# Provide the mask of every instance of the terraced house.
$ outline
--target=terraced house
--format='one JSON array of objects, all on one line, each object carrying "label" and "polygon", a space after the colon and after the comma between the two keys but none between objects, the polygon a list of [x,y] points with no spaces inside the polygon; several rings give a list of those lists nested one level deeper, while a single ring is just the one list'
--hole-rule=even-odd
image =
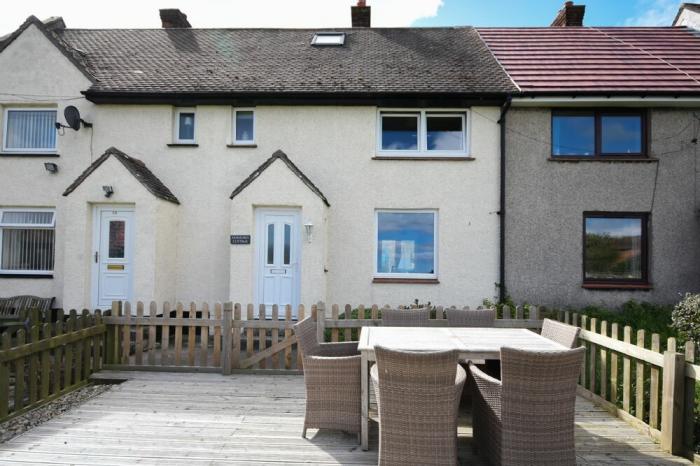
[{"label": "terraced house", "polygon": [[0,160],[2,255],[0,286],[3,295],[30,294],[56,297],[59,307],[107,307],[114,299],[225,300],[271,304],[310,304],[318,301],[404,303],[414,300],[475,304],[494,294],[499,272],[499,112],[506,95],[517,90],[473,28],[403,29],[369,28],[369,6],[353,8],[353,29],[193,29],[180,11],[162,10],[162,29],[88,30],[66,28],[61,18],[43,22],[31,17],[0,45],[0,85],[3,133]]},{"label": "terraced house", "polygon": [[57,306],[105,308],[114,300],[231,300],[265,305],[334,302],[405,304],[414,301],[475,306],[496,295],[546,304],[615,303],[631,298],[666,302],[700,287],[696,140],[700,85],[695,57],[700,41],[687,28],[582,28],[583,9],[567,3],[549,29],[370,28],[370,7],[361,2],[352,8],[352,29],[195,29],[180,10],[161,10],[162,29],[68,29],[60,17],[42,21],[32,17],[0,42],[0,255],[0,294],[57,296]]}]

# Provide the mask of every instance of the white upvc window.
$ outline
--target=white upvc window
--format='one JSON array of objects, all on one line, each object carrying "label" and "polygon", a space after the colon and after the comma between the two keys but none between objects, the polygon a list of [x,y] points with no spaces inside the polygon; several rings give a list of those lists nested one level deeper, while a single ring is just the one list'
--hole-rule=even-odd
[{"label": "white upvc window", "polygon": [[3,116],[2,152],[41,152],[52,153],[56,151],[56,123],[57,113],[55,108],[21,107],[23,108],[5,108]]},{"label": "white upvc window", "polygon": [[234,145],[251,145],[255,144],[255,110],[252,108],[235,108],[233,111],[233,134],[232,139]]},{"label": "white upvc window", "polygon": [[429,279],[437,278],[438,252],[438,210],[399,210],[377,209],[375,215],[375,263],[374,274],[375,278],[406,278]]},{"label": "white upvc window", "polygon": [[196,108],[176,108],[174,116],[174,142],[177,144],[195,144],[196,140],[195,136],[196,128]]},{"label": "white upvc window", "polygon": [[0,208],[0,274],[18,274],[39,275],[53,272],[55,248],[55,210],[48,208]]},{"label": "white upvc window", "polygon": [[434,156],[449,157],[465,157],[469,151],[468,123],[469,115],[468,110],[440,109],[423,110],[397,109],[379,109],[377,120],[377,152],[383,156],[414,156],[419,157]]}]

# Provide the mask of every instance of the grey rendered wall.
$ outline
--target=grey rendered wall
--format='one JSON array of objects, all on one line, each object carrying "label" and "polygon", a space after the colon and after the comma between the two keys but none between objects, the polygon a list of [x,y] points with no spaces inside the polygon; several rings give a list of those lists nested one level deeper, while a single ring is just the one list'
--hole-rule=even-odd
[{"label": "grey rendered wall", "polygon": [[[699,214],[697,145],[692,143],[700,124],[693,116],[694,109],[654,109],[650,112],[651,154],[659,159],[658,163],[585,162],[573,163],[549,161],[551,116],[550,109],[513,108],[507,116],[506,292],[516,300],[560,307],[579,307],[591,304],[618,306],[631,299],[660,303],[678,302],[679,293],[700,290],[700,218]],[[649,275],[653,287],[650,291],[632,290],[590,290],[582,288],[582,218],[584,211],[629,211],[650,213],[650,242]]]}]

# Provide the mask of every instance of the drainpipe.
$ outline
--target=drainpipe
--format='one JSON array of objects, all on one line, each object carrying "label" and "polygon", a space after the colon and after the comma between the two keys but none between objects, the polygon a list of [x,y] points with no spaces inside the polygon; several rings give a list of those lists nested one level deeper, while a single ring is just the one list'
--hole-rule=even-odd
[{"label": "drainpipe", "polygon": [[500,283],[499,290],[499,301],[503,303],[507,295],[505,285],[505,237],[506,229],[505,224],[506,202],[506,115],[511,106],[512,98],[509,94],[501,107],[500,117],[498,123],[500,126],[500,208],[499,212],[500,222],[500,238],[499,279]]}]

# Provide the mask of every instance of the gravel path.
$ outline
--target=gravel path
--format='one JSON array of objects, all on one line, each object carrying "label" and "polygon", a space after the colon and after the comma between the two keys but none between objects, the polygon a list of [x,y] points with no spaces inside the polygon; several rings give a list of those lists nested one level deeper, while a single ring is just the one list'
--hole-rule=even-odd
[{"label": "gravel path", "polygon": [[89,399],[99,395],[111,389],[112,386],[107,384],[91,384],[67,394],[55,400],[14,418],[0,424],[0,443],[5,442],[56,416],[61,414],[83,403]]}]

